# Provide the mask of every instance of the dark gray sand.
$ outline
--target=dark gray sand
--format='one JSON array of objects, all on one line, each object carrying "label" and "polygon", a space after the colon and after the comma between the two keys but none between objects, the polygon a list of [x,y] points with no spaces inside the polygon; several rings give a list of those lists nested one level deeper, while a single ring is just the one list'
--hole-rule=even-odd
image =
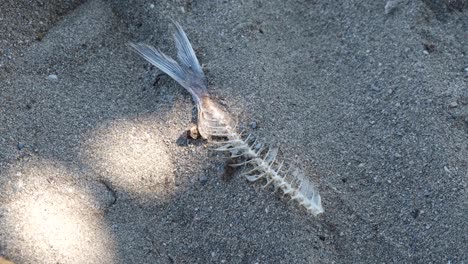
[{"label": "dark gray sand", "polygon": [[[20,1],[8,0],[0,3],[0,255],[19,263],[468,263],[468,5],[462,1],[311,1],[305,0],[283,1],[122,1]],[[250,130],[269,144],[281,146],[282,159],[303,167],[309,179],[317,184],[322,196],[325,213],[316,218],[259,183],[249,183],[235,171],[228,170],[223,155],[211,152],[206,142],[186,139],[185,132],[194,120],[195,110],[189,94],[167,76],[162,75],[128,48],[128,41],[141,41],[158,47],[174,56],[174,45],[169,30],[169,17],[177,20],[185,28],[209,79],[211,92],[225,103],[246,127],[254,121],[257,128]]]}]

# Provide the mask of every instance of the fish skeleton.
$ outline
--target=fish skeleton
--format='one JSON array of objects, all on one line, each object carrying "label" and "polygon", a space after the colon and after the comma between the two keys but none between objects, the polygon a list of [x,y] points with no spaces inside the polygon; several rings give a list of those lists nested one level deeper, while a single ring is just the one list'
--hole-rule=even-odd
[{"label": "fish skeleton", "polygon": [[321,197],[315,185],[307,179],[301,170],[293,166],[285,169],[284,163],[277,160],[278,148],[272,148],[260,143],[250,134],[245,137],[238,131],[236,118],[223,106],[215,101],[208,93],[208,82],[187,36],[183,29],[178,23],[173,21],[175,29],[173,35],[176,44],[178,61],[173,59],[154,47],[140,43],[130,43],[131,47],[146,60],[171,77],[186,89],[191,95],[197,107],[198,113],[197,125],[200,135],[205,139],[222,144],[214,150],[228,152],[232,158],[244,158],[242,162],[230,166],[250,166],[250,170],[241,174],[249,181],[257,181],[263,179],[267,182],[264,187],[273,185],[275,190],[281,190],[284,196],[288,196],[316,216],[324,212],[321,201]]}]

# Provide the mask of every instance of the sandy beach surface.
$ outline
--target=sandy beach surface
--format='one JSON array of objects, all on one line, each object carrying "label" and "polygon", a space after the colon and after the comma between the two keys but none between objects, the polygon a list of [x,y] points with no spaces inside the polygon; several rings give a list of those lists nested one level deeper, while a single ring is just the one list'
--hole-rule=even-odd
[{"label": "sandy beach surface", "polygon": [[[399,263],[468,263],[468,3],[458,0],[330,1],[326,0],[218,1],[83,0],[31,1],[5,0],[0,5],[0,256],[15,263]],[[169,25],[171,19],[178,21],[186,31],[208,78],[210,92],[236,115],[243,127],[269,145],[281,147],[280,159],[304,169],[307,179],[317,184],[326,213],[315,217],[271,188],[263,188],[263,182],[250,183],[228,165],[224,154],[214,152],[207,141],[189,139],[186,132],[196,121],[196,108],[190,96],[182,87],[130,50],[128,42],[143,42],[157,47],[175,58],[175,48]]]}]

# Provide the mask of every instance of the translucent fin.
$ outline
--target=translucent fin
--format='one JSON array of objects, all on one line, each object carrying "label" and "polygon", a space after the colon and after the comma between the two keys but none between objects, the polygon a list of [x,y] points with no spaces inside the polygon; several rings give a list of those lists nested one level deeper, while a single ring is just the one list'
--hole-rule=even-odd
[{"label": "translucent fin", "polygon": [[191,90],[192,95],[197,96],[199,99],[203,96],[208,96],[207,85],[207,81],[205,76],[194,51],[190,42],[186,34],[181,26],[176,21],[172,21],[175,26],[175,31],[173,34],[177,49],[177,55],[180,63],[186,75],[185,82],[180,84],[188,90]]},{"label": "translucent fin", "polygon": [[176,30],[173,34],[174,39],[176,43],[176,45],[178,52],[178,57],[182,65],[193,70],[193,72],[197,73],[201,78],[205,78],[202,69],[200,65],[193,49],[187,36],[181,26],[177,22],[173,21],[176,28]]},{"label": "translucent fin", "polygon": [[182,28],[178,23],[174,22],[176,29],[174,33],[174,38],[177,46],[179,62],[177,62],[154,47],[144,44],[138,44],[130,43],[130,46],[139,54],[149,62],[167,74],[179,83],[190,93],[197,104],[201,104],[202,97],[208,96],[207,87],[207,81],[205,76],[197,59],[193,49],[185,33]]},{"label": "translucent fin", "polygon": [[265,162],[270,165],[271,164],[275,161],[278,153],[278,148],[274,147],[276,148],[270,148],[264,158]]},{"label": "translucent fin", "polygon": [[128,43],[132,48],[145,59],[175,80],[180,83],[184,81],[185,76],[184,72],[177,62],[160,51],[153,47],[145,44],[139,43],[138,44],[132,43]]},{"label": "translucent fin", "polygon": [[319,214],[324,212],[321,202],[321,197],[318,191],[314,185],[309,181],[305,177],[301,170],[296,170],[294,173],[295,180],[298,185],[298,191],[291,199],[297,199],[301,196],[303,196],[302,202],[301,200],[300,203],[315,216]]}]

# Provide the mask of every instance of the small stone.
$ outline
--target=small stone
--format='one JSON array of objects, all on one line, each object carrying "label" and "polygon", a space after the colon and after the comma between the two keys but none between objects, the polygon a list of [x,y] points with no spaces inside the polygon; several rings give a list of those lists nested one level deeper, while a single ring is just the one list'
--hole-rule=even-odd
[{"label": "small stone", "polygon": [[198,139],[200,135],[199,136],[199,132],[198,129],[196,125],[193,125],[188,132],[188,137],[192,139]]},{"label": "small stone", "polygon": [[154,4],[150,4],[150,8],[153,9],[155,8],[155,5]]},{"label": "small stone", "polygon": [[456,108],[458,105],[458,103],[454,101],[455,102],[451,102],[449,105],[450,108]]},{"label": "small stone", "polygon": [[250,126],[252,129],[256,129],[257,127],[257,123],[254,121],[250,123]]},{"label": "small stone", "polygon": [[397,158],[401,158],[402,156],[403,155],[399,153],[395,153],[394,156]]},{"label": "small stone", "polygon": [[200,177],[199,180],[202,185],[205,185],[208,180],[207,176],[204,175]]},{"label": "small stone", "polygon": [[425,55],[429,55],[429,51],[425,50],[423,50],[423,52]]},{"label": "small stone", "polygon": [[17,146],[18,150],[22,150],[25,146],[25,144],[23,143],[18,143]]},{"label": "small stone", "polygon": [[465,66],[464,71],[468,73],[468,67],[466,67]]},{"label": "small stone", "polygon": [[388,0],[384,8],[385,14],[387,15],[393,12],[393,10],[395,10],[400,2],[402,1],[400,0]]},{"label": "small stone", "polygon": [[48,76],[47,79],[53,81],[54,81],[58,80],[58,76],[54,74],[52,74]]},{"label": "small stone", "polygon": [[380,91],[381,88],[379,86],[375,85],[371,85],[371,90],[374,91]]},{"label": "small stone", "polygon": [[45,35],[45,33],[39,32],[38,34],[37,32],[36,39],[38,41],[42,41]]}]

